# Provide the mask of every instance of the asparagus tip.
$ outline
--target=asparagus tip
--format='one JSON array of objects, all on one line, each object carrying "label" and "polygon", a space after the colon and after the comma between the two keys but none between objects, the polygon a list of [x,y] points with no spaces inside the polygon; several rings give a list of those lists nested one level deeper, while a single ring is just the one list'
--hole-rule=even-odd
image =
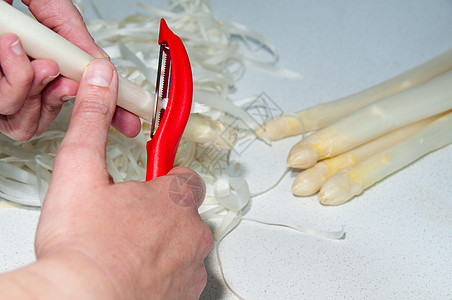
[{"label": "asparagus tip", "polygon": [[265,125],[264,125],[255,130],[255,135],[260,139],[266,143],[266,144],[270,146],[272,145],[271,141],[276,140],[268,136],[267,129],[266,131]]},{"label": "asparagus tip", "polygon": [[318,157],[318,152],[316,147],[312,144],[298,143],[291,150],[287,158],[287,162],[291,167],[305,169],[310,167],[317,163]]},{"label": "asparagus tip", "polygon": [[256,130],[256,135],[261,139],[266,136],[271,140],[278,140],[282,139],[286,137],[297,135],[302,133],[303,129],[301,122],[296,117],[289,115],[284,115],[277,118],[271,120],[266,123]]},{"label": "asparagus tip", "polygon": [[340,172],[330,177],[324,184],[321,188],[319,194],[320,202],[325,205],[338,205],[342,204],[346,202],[355,196],[361,193],[363,189],[361,184],[357,182],[348,180],[350,179],[345,172]]},{"label": "asparagus tip", "polygon": [[322,185],[326,181],[325,175],[328,174],[328,169],[324,163],[320,162],[314,166],[300,173],[296,178],[292,186],[292,191],[294,195],[299,196],[309,196],[319,191]]}]

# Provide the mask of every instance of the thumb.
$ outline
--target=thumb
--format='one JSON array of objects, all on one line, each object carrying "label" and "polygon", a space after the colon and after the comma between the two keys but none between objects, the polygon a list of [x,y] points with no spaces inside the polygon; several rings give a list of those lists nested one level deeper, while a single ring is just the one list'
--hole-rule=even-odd
[{"label": "thumb", "polygon": [[118,78],[117,73],[114,67],[108,60],[102,59],[98,59],[92,61],[88,66],[83,75],[80,83],[78,92],[75,100],[71,118],[67,132],[58,150],[54,166],[54,173],[59,173],[56,178],[73,178],[73,175],[84,174],[79,178],[85,178],[91,181],[94,177],[97,183],[102,179],[108,180],[108,174],[106,167],[106,146],[109,129],[116,104],[118,84]]}]

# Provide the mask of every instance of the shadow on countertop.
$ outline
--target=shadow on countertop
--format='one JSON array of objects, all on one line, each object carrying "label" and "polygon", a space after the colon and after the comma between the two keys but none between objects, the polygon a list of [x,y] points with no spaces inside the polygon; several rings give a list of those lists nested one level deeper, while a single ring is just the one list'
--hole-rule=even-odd
[{"label": "shadow on countertop", "polygon": [[215,272],[216,266],[214,265],[215,261],[211,259],[205,259],[205,265],[207,272],[207,283],[205,288],[200,297],[200,300],[217,300],[224,299],[228,293],[227,289],[220,276]]}]

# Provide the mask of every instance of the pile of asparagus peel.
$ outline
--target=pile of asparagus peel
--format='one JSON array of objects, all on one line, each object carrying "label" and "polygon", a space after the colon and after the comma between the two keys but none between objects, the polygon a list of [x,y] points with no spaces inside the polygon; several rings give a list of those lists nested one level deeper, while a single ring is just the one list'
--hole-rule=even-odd
[{"label": "pile of asparagus peel", "polygon": [[257,132],[257,136],[265,136],[273,140],[304,133],[305,137],[291,149],[286,162],[293,168],[302,169],[292,185],[292,192],[298,196],[309,196],[318,192],[321,203],[327,205],[338,205],[346,202],[377,182],[411,163],[419,158],[452,142],[452,49],[394,78],[350,96],[302,110],[293,114],[283,115],[264,124]]}]

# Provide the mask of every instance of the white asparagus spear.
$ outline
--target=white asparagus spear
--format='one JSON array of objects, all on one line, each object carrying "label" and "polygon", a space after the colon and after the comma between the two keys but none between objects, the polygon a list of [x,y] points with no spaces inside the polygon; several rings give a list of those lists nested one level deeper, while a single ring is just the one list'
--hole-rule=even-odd
[{"label": "white asparagus spear", "polygon": [[292,186],[292,192],[298,196],[308,196],[318,192],[326,180],[333,175],[344,169],[353,167],[369,157],[388,148],[400,141],[412,135],[440,116],[434,116],[429,118],[421,120],[399,128],[360,146],[340,155],[320,161],[312,167],[300,173],[296,178]]},{"label": "white asparagus spear", "polygon": [[[79,82],[83,72],[93,57],[59,35],[38,22],[34,19],[3,1],[0,1],[0,35],[7,33],[13,33],[18,35],[26,53],[31,57],[37,59],[49,59],[55,61],[59,66],[61,75]],[[151,120],[154,114],[154,94],[133,83],[120,76],[119,82],[118,101],[118,105],[131,112],[147,120]]]},{"label": "white asparagus spear", "polygon": [[309,136],[298,143],[291,149],[287,161],[290,166],[304,169],[313,166],[318,160],[338,155],[399,127],[446,111],[452,108],[452,70],[432,80],[419,86],[404,91],[387,97],[377,101],[355,112],[325,128]]},{"label": "white asparagus spear", "polygon": [[304,132],[316,131],[373,102],[380,99],[419,85],[424,83],[452,69],[452,49],[451,49],[431,59],[424,63],[388,80],[359,92],[352,95],[328,102],[319,104],[309,108],[299,111],[292,115],[286,114],[269,121],[257,130],[256,133],[260,138],[264,132],[272,140],[277,140],[286,137],[300,134]]},{"label": "white asparagus spear", "polygon": [[184,133],[184,137],[201,145],[210,145],[214,146],[219,149],[230,150],[236,143],[238,139],[237,133],[232,127],[227,127],[220,122],[214,120],[207,116],[197,113],[192,113],[187,123]]},{"label": "white asparagus spear", "polygon": [[362,193],[366,189],[384,178],[406,166],[419,158],[452,142],[452,110],[449,113],[435,120],[418,132],[410,137],[379,153],[375,154],[353,168],[344,170],[330,177],[321,188],[319,195],[321,203],[327,205],[339,205]]}]

